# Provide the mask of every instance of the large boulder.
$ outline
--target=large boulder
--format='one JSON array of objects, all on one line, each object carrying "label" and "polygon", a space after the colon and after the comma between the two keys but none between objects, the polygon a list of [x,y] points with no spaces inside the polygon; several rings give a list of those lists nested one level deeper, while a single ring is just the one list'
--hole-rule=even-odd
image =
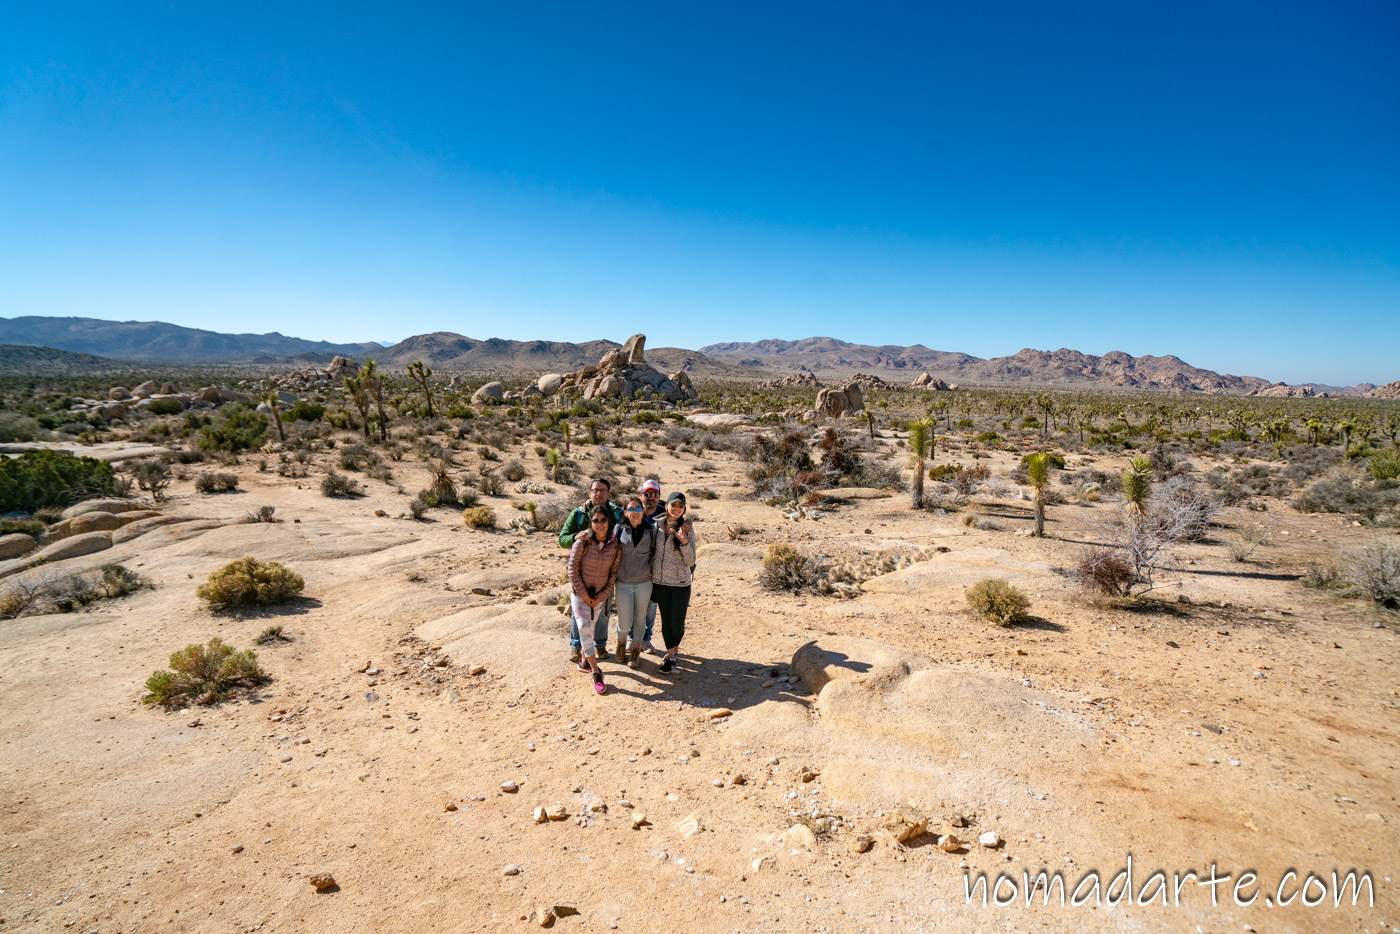
[{"label": "large boulder", "polygon": [[97,410],[98,414],[104,419],[110,421],[120,421],[125,420],[127,413],[127,409],[125,405],[114,402],[100,406]]},{"label": "large boulder", "polygon": [[201,389],[198,395],[202,401],[214,404],[218,404],[221,400],[221,393],[218,387],[211,386]]},{"label": "large boulder", "polygon": [[853,413],[864,411],[863,395],[861,384],[855,381],[847,383],[843,390],[847,398],[849,411]]},{"label": "large boulder", "polygon": [[109,549],[112,545],[112,533],[108,531],[94,531],[75,535],[53,543],[44,548],[31,558],[34,563],[52,562],[86,555]]},{"label": "large boulder", "polygon": [[493,381],[485,384],[476,391],[471,398],[472,402],[478,404],[497,404],[504,401],[505,394],[504,385],[499,381]]},{"label": "large boulder", "polygon": [[646,338],[644,334],[634,334],[624,343],[622,350],[628,363],[634,366],[640,366],[645,364],[644,357],[644,351]]},{"label": "large boulder", "polygon": [[604,371],[620,369],[627,365],[628,361],[627,355],[623,349],[619,348],[608,351],[599,361],[598,368]]},{"label": "large boulder", "polygon": [[160,395],[171,395],[177,392],[176,385],[172,382],[165,382],[160,389]]},{"label": "large boulder", "polygon": [[551,397],[557,394],[563,386],[564,378],[563,374],[551,373],[540,377],[535,385],[541,394],[547,397]]},{"label": "large boulder", "polygon": [[832,389],[823,389],[818,392],[815,403],[815,410],[819,415],[833,419],[838,418],[849,413],[849,401],[844,391]]},{"label": "large boulder", "polygon": [[0,535],[0,560],[17,557],[26,553],[34,548],[38,542],[31,536],[23,533],[12,533],[10,534]]},{"label": "large boulder", "polygon": [[147,380],[135,387],[132,391],[132,395],[140,394],[144,394],[148,396],[154,394],[156,390],[155,383],[151,380]]},{"label": "large boulder", "polygon": [[327,368],[326,375],[329,379],[337,381],[346,377],[352,377],[359,373],[360,364],[341,355],[336,355]]},{"label": "large boulder", "polygon": [[101,531],[112,531],[123,526],[133,520],[124,515],[120,515],[104,512],[88,512],[56,523],[47,529],[47,541],[52,542],[62,540],[77,535]]},{"label": "large boulder", "polygon": [[125,499],[109,498],[87,500],[70,506],[61,512],[61,518],[66,519],[92,512],[120,513],[147,509],[146,505],[138,501]]},{"label": "large boulder", "polygon": [[130,396],[130,390],[125,387],[113,387],[109,390],[108,399],[115,400],[127,398]]}]

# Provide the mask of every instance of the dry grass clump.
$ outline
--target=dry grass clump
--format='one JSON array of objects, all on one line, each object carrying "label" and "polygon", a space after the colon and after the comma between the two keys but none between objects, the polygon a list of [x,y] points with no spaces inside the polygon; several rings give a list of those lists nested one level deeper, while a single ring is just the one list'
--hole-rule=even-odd
[{"label": "dry grass clump", "polygon": [[990,578],[978,582],[967,591],[966,598],[968,605],[978,614],[1000,626],[1008,626],[1025,618],[1031,602],[1021,591],[1000,578]]},{"label": "dry grass clump", "polygon": [[1084,550],[1072,571],[1073,575],[1086,590],[1106,596],[1114,597],[1127,595],[1137,580],[1133,567],[1121,551],[1112,548],[1098,547]]},{"label": "dry grass clump", "polygon": [[321,489],[324,496],[331,497],[347,497],[361,495],[361,488],[358,481],[331,470],[322,480]]},{"label": "dry grass clump", "polygon": [[799,593],[816,590],[820,579],[820,566],[812,558],[787,543],[776,542],[769,545],[763,560],[759,583],[762,588],[769,591]]},{"label": "dry grass clump", "polygon": [[1349,551],[1344,555],[1343,565],[1346,576],[1362,597],[1367,597],[1380,606],[1391,609],[1400,608],[1400,547],[1389,543],[1377,543]]},{"label": "dry grass clump", "polygon": [[257,663],[255,653],[249,649],[239,653],[216,637],[205,645],[191,644],[171,655],[168,670],[155,671],[146,682],[147,693],[142,699],[145,704],[160,704],[167,707],[185,706],[191,704],[206,705],[224,699],[240,688],[250,688],[269,680]]},{"label": "dry grass clump", "polygon": [[473,506],[463,510],[462,515],[464,523],[469,527],[477,529],[493,529],[496,524],[496,515],[493,509],[487,506]]},{"label": "dry grass clump", "polygon": [[254,605],[273,605],[288,602],[300,595],[304,587],[304,578],[277,562],[262,562],[254,557],[249,556],[235,561],[212,573],[205,584],[197,589],[196,594],[217,609]]}]

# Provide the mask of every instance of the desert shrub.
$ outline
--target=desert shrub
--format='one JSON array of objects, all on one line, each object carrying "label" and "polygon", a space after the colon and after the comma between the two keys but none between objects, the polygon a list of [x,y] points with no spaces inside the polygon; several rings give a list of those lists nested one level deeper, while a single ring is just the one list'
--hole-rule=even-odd
[{"label": "desert shrub", "polygon": [[105,565],[101,570],[101,587],[105,597],[114,598],[128,594],[145,587],[149,584],[136,573],[121,564]]},{"label": "desert shrub", "polygon": [[473,506],[463,510],[462,515],[464,523],[469,527],[477,529],[487,529],[494,528],[496,523],[496,516],[493,510],[487,506]]},{"label": "desert shrub", "polygon": [[430,489],[423,489],[417,494],[416,500],[423,503],[427,508],[434,508],[441,505],[441,500],[436,492]]},{"label": "desert shrub", "polygon": [[502,467],[502,474],[506,481],[514,483],[525,479],[527,475],[526,468],[517,459],[511,459]]},{"label": "desert shrub", "polygon": [[342,497],[359,496],[362,492],[359,482],[353,478],[338,473],[331,470],[321,482],[321,490],[324,496],[331,497]]},{"label": "desert shrub", "polygon": [[147,693],[142,699],[145,704],[160,704],[167,707],[185,706],[191,704],[207,705],[226,698],[239,688],[250,688],[269,680],[257,663],[255,653],[248,649],[239,653],[216,637],[205,645],[191,644],[171,655],[168,670],[156,671],[146,682]]},{"label": "desert shrub", "polygon": [[1377,480],[1391,480],[1400,478],[1400,448],[1392,447],[1388,449],[1375,451],[1368,456],[1366,465],[1367,471],[1371,477]]},{"label": "desert shrub", "polygon": [[19,512],[32,513],[42,507],[65,507],[80,500],[111,494],[116,480],[112,466],[103,461],[56,451],[31,451],[14,458],[0,457],[0,512]]},{"label": "desert shrub", "polygon": [[165,500],[165,491],[172,479],[170,465],[160,458],[152,458],[138,460],[130,463],[127,469],[141,490],[149,492],[155,501],[159,502]]},{"label": "desert shrub", "polygon": [[1029,599],[1019,590],[1002,578],[990,578],[977,582],[966,593],[967,604],[978,614],[1000,626],[1007,626],[1025,618],[1030,605]]},{"label": "desert shrub", "polygon": [[313,422],[320,421],[325,415],[325,406],[311,402],[299,401],[290,407],[286,412],[282,413],[281,417],[284,422],[291,422],[298,421]]},{"label": "desert shrub", "polygon": [[269,424],[265,415],[246,403],[237,403],[223,406],[209,424],[200,429],[200,436],[197,443],[200,449],[206,451],[221,451],[234,454],[259,447],[265,442]]},{"label": "desert shrub", "polygon": [[253,512],[247,514],[244,521],[250,523],[275,523],[279,521],[274,516],[275,510],[275,506],[267,505],[263,505]]},{"label": "desert shrub", "polygon": [[[766,433],[754,436],[749,447],[741,453],[750,464],[748,477],[753,484],[753,496],[766,503],[778,503],[791,502],[799,496],[799,491],[794,488],[793,479],[797,474],[812,471],[814,465],[811,455],[808,429],[800,426],[782,428],[772,434]],[[668,436],[679,429],[668,429]]]},{"label": "desert shrub", "polygon": [[362,471],[381,462],[381,458],[365,444],[356,442],[345,445],[341,447],[337,456],[338,463],[341,469],[349,471]]},{"label": "desert shrub", "polygon": [[494,469],[482,467],[477,483],[478,488],[484,495],[493,496],[500,496],[504,489],[504,480]]},{"label": "desert shrub", "polygon": [[41,429],[39,423],[33,418],[12,412],[0,412],[0,443],[27,442],[35,440]]},{"label": "desert shrub", "polygon": [[445,454],[434,459],[430,467],[431,478],[429,490],[436,498],[438,503],[449,503],[456,502],[458,498],[458,486],[450,471],[456,466],[449,456]]},{"label": "desert shrub", "polygon": [[[1044,456],[1048,459],[1048,466],[1053,470],[1066,470],[1066,462],[1064,456],[1060,454],[1052,452],[1042,452]],[[1020,460],[1020,465],[1026,465],[1030,458],[1037,456],[1035,453],[1022,456]]]},{"label": "desert shrub", "polygon": [[1246,562],[1256,549],[1268,541],[1273,526],[1264,527],[1254,523],[1241,526],[1235,530],[1235,538],[1229,544],[1229,551],[1233,560],[1237,562]]},{"label": "desert shrub", "polygon": [[5,518],[0,520],[0,535],[19,533],[37,536],[47,528],[43,522],[33,519]]},{"label": "desert shrub", "polygon": [[1330,561],[1322,563],[1310,563],[1301,580],[1304,587],[1312,589],[1339,590],[1348,587],[1347,578],[1340,567]]},{"label": "desert shrub", "polygon": [[410,513],[415,520],[422,520],[430,506],[418,497],[409,502],[409,509]]},{"label": "desert shrub", "polygon": [[549,498],[533,503],[534,509],[528,509],[532,525],[539,531],[560,531],[571,510],[568,504],[556,498]]},{"label": "desert shrub", "polygon": [[1343,558],[1343,567],[1347,578],[1361,595],[1369,598],[1381,606],[1393,609],[1400,608],[1400,547],[1390,543],[1377,543],[1346,552]]},{"label": "desert shrub", "polygon": [[1296,508],[1304,512],[1330,512],[1356,515],[1371,521],[1383,513],[1400,509],[1400,491],[1387,481],[1373,481],[1353,464],[1339,464],[1310,485],[1291,502]]},{"label": "desert shrub", "polygon": [[38,589],[17,583],[12,583],[0,589],[0,620],[14,619],[25,614],[35,603],[39,595]]},{"label": "desert shrub", "polygon": [[202,474],[195,480],[195,488],[198,493],[209,494],[233,491],[237,489],[239,480],[236,474],[215,472]]},{"label": "desert shrub", "polygon": [[1091,592],[1107,596],[1121,596],[1127,594],[1136,580],[1132,566],[1121,552],[1112,548],[1092,547],[1082,552],[1072,572],[1074,577],[1083,588]]},{"label": "desert shrub", "polygon": [[714,500],[718,498],[718,494],[707,488],[691,488],[686,491],[688,499],[692,502],[698,500]]},{"label": "desert shrub", "polygon": [[208,459],[208,455],[204,451],[197,449],[183,449],[173,453],[173,460],[175,464],[185,465],[203,462]]},{"label": "desert shrub", "polygon": [[392,484],[394,480],[394,475],[391,467],[385,464],[378,464],[369,468],[366,472],[366,476],[370,479],[376,480],[388,484]]},{"label": "desert shrub", "polygon": [[984,465],[975,465],[971,467],[964,467],[960,465],[945,481],[952,491],[960,496],[968,496],[977,491],[981,484],[987,481],[990,477],[990,469]]},{"label": "desert shrub", "polygon": [[261,645],[265,645],[277,642],[286,642],[291,641],[289,637],[285,635],[283,626],[279,625],[272,625],[264,629],[254,640],[255,644]]},{"label": "desert shrub", "polygon": [[183,404],[177,399],[171,398],[153,399],[146,408],[146,412],[150,414],[159,416],[174,415],[181,413],[184,409]]},{"label": "desert shrub", "polygon": [[211,574],[206,583],[197,589],[196,595],[218,609],[255,605],[273,605],[287,602],[297,597],[304,588],[304,578],[277,562],[262,562],[250,556],[229,563]]},{"label": "desert shrub", "polygon": [[769,545],[763,559],[759,580],[760,587],[768,591],[799,593],[816,591],[820,576],[820,566],[812,558],[787,543],[776,542]]}]

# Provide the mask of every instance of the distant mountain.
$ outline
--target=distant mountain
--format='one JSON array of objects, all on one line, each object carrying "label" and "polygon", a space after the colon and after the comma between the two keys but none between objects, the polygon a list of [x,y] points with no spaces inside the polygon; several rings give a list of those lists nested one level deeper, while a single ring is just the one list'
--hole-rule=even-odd
[{"label": "distant mountain", "polygon": [[[598,363],[603,354],[622,345],[605,339],[580,343],[545,341],[517,341],[495,338],[480,340],[449,332],[435,332],[408,338],[387,348],[368,354],[382,365],[398,367],[420,360],[436,369],[482,373],[526,373],[567,372]],[[737,372],[732,365],[715,361],[698,352],[678,348],[646,347],[646,361],[658,370],[668,373],[683,369],[697,377],[745,376],[750,374]]]},{"label": "distant mountain", "polygon": [[339,344],[288,337],[280,334],[227,334],[157,322],[120,322],[78,317],[49,317],[27,316],[0,320],[0,343],[42,346],[130,361],[157,361],[171,363],[232,363],[249,361],[261,357],[284,357],[302,354],[341,354],[357,357],[381,348],[375,343]]},{"label": "distant mountain", "polygon": [[[1024,349],[1014,355],[984,359],[961,353],[938,351],[919,345],[905,347],[858,345],[823,336],[796,341],[766,340],[755,342],[713,344],[701,348],[701,354],[746,366],[810,372],[835,378],[859,371],[888,377],[892,374],[915,376],[923,372],[952,383],[1036,387],[1112,387],[1129,389],[1247,395],[1267,390],[1279,395],[1278,386],[1258,377],[1221,374],[1193,366],[1172,355],[1135,357],[1119,350],[1098,356],[1067,349],[1051,351]],[[1318,387],[1317,391],[1350,394],[1358,390],[1346,387]]]},{"label": "distant mountain", "polygon": [[108,371],[124,371],[132,369],[130,363],[84,353],[78,353],[47,347],[5,344],[0,346],[0,372],[67,373],[84,373]]}]

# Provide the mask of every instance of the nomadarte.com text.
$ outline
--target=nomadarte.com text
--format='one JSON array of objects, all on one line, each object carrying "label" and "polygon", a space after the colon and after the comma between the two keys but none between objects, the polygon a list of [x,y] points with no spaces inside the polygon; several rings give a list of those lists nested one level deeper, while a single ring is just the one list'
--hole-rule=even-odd
[{"label": "nomadarte.com text", "polygon": [[1016,876],[1002,872],[990,881],[985,873],[977,873],[975,881],[970,870],[964,873],[965,894],[968,905],[980,899],[983,907],[1058,903],[1062,907],[1134,905],[1172,907],[1197,897],[1209,897],[1212,907],[1224,902],[1247,908],[1261,900],[1268,907],[1285,907],[1297,904],[1307,907],[1355,905],[1364,897],[1366,907],[1374,907],[1374,883],[1370,872],[1352,869],[1343,874],[1335,870],[1327,873],[1286,870],[1274,886],[1251,870],[1243,870],[1236,876],[1221,872],[1215,862],[1206,871],[1170,872],[1159,869],[1146,876],[1140,887],[1134,884],[1133,858],[1129,854],[1126,866],[1103,883],[1104,875],[1091,869],[1070,886],[1060,871],[1052,873],[1045,869],[1034,875],[1027,870]]}]

